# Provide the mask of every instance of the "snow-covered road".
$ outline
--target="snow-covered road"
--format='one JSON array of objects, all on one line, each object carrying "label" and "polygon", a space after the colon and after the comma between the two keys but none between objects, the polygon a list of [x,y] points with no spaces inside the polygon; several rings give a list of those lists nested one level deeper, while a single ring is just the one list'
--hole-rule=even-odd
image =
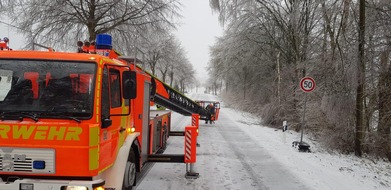
[{"label": "snow-covered road", "polygon": [[[220,114],[219,120],[214,124],[206,124],[200,121],[200,134],[198,140],[200,147],[197,148],[197,162],[195,165],[195,169],[200,175],[198,179],[185,179],[185,164],[159,163],[155,163],[151,170],[147,173],[143,180],[137,187],[138,190],[163,189],[266,189],[276,189],[277,187],[281,189],[306,189],[296,177],[269,155],[267,151],[254,140],[238,127],[235,121],[231,120],[232,116],[226,114],[223,110]],[[168,147],[165,153],[182,153],[184,141],[183,137],[170,137]],[[172,120],[173,122],[173,130],[182,130],[185,126],[190,124],[191,119],[174,113]],[[197,97],[193,99],[201,99]]]},{"label": "snow-covered road", "polygon": [[[148,171],[142,181],[138,183],[137,190],[152,190],[156,189],[163,190],[189,189],[214,190],[229,189],[233,190],[270,189],[274,190],[299,189],[329,190],[340,189],[390,189],[391,178],[388,174],[391,170],[389,163],[379,162],[375,164],[371,161],[348,156],[332,155],[318,151],[308,139],[304,139],[310,143],[313,153],[300,153],[295,149],[291,147],[291,142],[299,139],[299,134],[291,131],[284,133],[278,130],[260,126],[258,118],[254,118],[241,112],[222,106],[219,119],[215,124],[205,124],[200,120],[200,134],[198,138],[197,159],[195,169],[200,175],[198,179],[185,179],[186,168],[184,163],[155,163],[152,168]],[[183,154],[184,137],[170,137],[165,154]],[[173,130],[182,130],[191,123],[191,118],[172,113]],[[191,97],[196,100],[211,100],[212,97],[205,95],[195,95]]]}]

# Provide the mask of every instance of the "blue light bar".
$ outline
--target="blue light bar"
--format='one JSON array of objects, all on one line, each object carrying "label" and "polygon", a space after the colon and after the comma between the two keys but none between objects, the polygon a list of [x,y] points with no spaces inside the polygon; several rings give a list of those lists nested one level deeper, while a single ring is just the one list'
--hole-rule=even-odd
[{"label": "blue light bar", "polygon": [[45,161],[40,160],[36,160],[34,161],[33,162],[33,168],[36,169],[45,169]]},{"label": "blue light bar", "polygon": [[112,49],[112,37],[108,34],[98,34],[96,38],[96,49]]}]

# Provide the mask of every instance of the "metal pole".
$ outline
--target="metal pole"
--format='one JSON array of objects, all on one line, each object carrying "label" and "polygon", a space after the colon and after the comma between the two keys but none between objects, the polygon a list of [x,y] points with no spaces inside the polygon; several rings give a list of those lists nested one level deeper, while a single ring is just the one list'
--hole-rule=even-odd
[{"label": "metal pole", "polygon": [[301,143],[303,138],[303,134],[305,123],[305,117],[306,109],[307,97],[307,93],[305,93],[305,94],[304,109],[302,121],[301,132],[301,138],[300,143]]},{"label": "metal pole", "polygon": [[194,164],[192,163],[190,163],[190,171],[188,172],[192,173],[196,173],[194,171]]}]

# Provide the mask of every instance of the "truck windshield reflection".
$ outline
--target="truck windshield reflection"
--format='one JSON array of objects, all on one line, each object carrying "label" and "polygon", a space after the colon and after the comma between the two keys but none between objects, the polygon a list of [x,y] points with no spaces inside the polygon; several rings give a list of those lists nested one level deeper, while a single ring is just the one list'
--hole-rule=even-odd
[{"label": "truck windshield reflection", "polygon": [[37,118],[67,116],[63,118],[90,118],[92,114],[92,110],[95,72],[96,68],[95,64],[87,62],[85,63],[75,62],[53,61],[9,60],[0,60],[0,115],[3,119],[7,119],[7,116],[20,117]]}]

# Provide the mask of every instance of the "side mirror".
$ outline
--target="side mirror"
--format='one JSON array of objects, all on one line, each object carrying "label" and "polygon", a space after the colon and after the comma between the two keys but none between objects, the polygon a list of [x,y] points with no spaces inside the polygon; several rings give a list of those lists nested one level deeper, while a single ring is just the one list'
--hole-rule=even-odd
[{"label": "side mirror", "polygon": [[123,93],[123,97],[126,99],[135,99],[137,95],[137,87],[136,72],[134,71],[124,71],[122,75],[122,81]]},{"label": "side mirror", "polygon": [[103,118],[102,121],[102,128],[106,128],[112,125],[112,120],[108,118]]}]

